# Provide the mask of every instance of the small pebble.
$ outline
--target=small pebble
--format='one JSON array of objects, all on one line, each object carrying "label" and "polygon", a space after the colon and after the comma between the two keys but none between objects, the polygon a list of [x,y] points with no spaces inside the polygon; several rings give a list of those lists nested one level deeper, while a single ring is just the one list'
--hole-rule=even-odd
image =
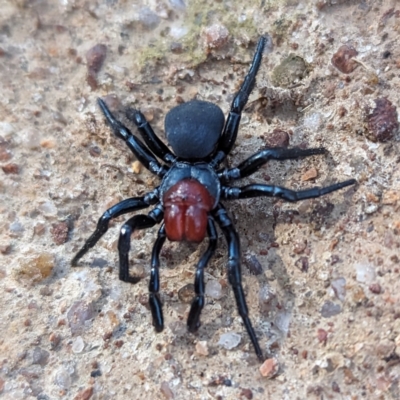
[{"label": "small pebble", "polygon": [[214,280],[209,280],[206,284],[205,290],[205,294],[210,297],[216,299],[220,299],[222,296],[222,287],[220,283],[218,281]]},{"label": "small pebble", "polygon": [[34,223],[34,228],[33,226],[34,232],[34,234],[40,236],[44,234],[46,227],[46,225],[44,221],[38,221]]},{"label": "small pebble", "polygon": [[93,157],[99,157],[101,153],[101,149],[97,146],[95,145],[93,145],[89,147],[89,154]]},{"label": "small pebble", "polygon": [[[21,368],[18,373],[23,376],[28,380],[38,379],[42,375],[43,371],[43,369],[40,365],[36,364],[30,366],[25,368]],[[20,355],[23,356],[20,358],[21,360],[25,358],[23,353]]]},{"label": "small pebble", "polygon": [[55,381],[56,385],[60,387],[61,389],[65,389],[66,390],[70,388],[72,381],[71,382],[71,377],[69,373],[65,368],[61,367],[57,372],[55,377]]},{"label": "small pebble", "polygon": [[324,120],[323,116],[318,112],[312,112],[314,113],[310,113],[305,116],[303,122],[303,126],[311,131],[315,131],[319,130]]},{"label": "small pebble", "polygon": [[40,135],[38,131],[32,129],[28,129],[23,131],[22,131],[20,135],[24,146],[25,147],[30,150],[32,150],[40,148]]},{"label": "small pebble", "polygon": [[195,294],[194,289],[194,285],[190,283],[179,289],[178,293],[178,297],[182,303],[191,303]]},{"label": "small pebble", "polygon": [[94,377],[98,377],[102,375],[102,372],[98,369],[96,369],[92,371],[91,372],[90,376],[94,378]]},{"label": "small pebble", "polygon": [[183,51],[183,47],[182,43],[178,42],[172,42],[170,46],[170,51],[175,54],[181,54]]},{"label": "small pebble", "polygon": [[165,399],[173,399],[175,398],[174,394],[170,388],[168,383],[164,381],[161,384],[160,390],[163,395]]},{"label": "small pebble", "polygon": [[138,20],[142,27],[146,29],[151,30],[155,29],[160,23],[161,20],[159,16],[148,7],[146,6],[140,9],[138,15]]},{"label": "small pebble", "polygon": [[346,45],[342,45],[333,56],[331,60],[332,64],[341,72],[347,74],[353,72],[358,65],[358,63],[351,59],[359,54],[356,49],[350,46]]},{"label": "small pebble", "polygon": [[88,400],[92,397],[93,393],[93,389],[94,390],[92,386],[89,387],[80,391],[74,398],[74,400]]},{"label": "small pebble", "polygon": [[6,174],[15,174],[13,175],[19,174],[19,167],[17,164],[13,163],[10,163],[3,166],[2,167],[3,172]]},{"label": "small pebble", "polygon": [[312,167],[301,176],[301,180],[304,181],[312,180],[313,179],[317,178],[318,174],[317,169],[314,167]]},{"label": "small pebble", "polygon": [[67,312],[67,317],[70,329],[73,335],[83,332],[87,325],[88,321],[92,320],[96,316],[95,308],[91,302],[87,303],[83,301],[76,301]]},{"label": "small pebble", "polygon": [[65,222],[59,222],[57,223],[52,225],[52,227],[50,230],[52,237],[54,243],[58,245],[64,244],[67,241],[68,237],[68,230],[69,232],[68,224]]},{"label": "small pebble", "polygon": [[332,387],[332,391],[338,393],[340,393],[340,388],[336,381],[333,381],[331,387]]},{"label": "small pebble", "polygon": [[4,162],[9,161],[12,157],[12,152],[9,150],[5,148],[0,147],[0,162]]},{"label": "small pebble", "polygon": [[305,239],[299,239],[294,242],[293,252],[296,254],[300,254],[304,252],[304,251],[307,247],[307,240]]},{"label": "small pebble", "polygon": [[269,285],[265,285],[260,288],[259,293],[259,303],[261,312],[266,313],[267,313],[273,310],[276,305],[276,295]]},{"label": "small pebble", "polygon": [[239,334],[232,332],[221,334],[218,344],[219,345],[228,350],[230,350],[236,347],[240,344],[241,340],[241,336]]},{"label": "small pebble", "polygon": [[196,347],[196,353],[203,356],[207,356],[209,353],[208,349],[208,345],[207,341],[198,341],[196,344],[195,349]]},{"label": "small pebble", "polygon": [[245,388],[241,390],[240,396],[246,398],[248,400],[252,400],[253,398],[253,394],[251,390],[247,388]]},{"label": "small pebble", "polygon": [[22,279],[27,279],[31,283],[36,283],[40,282],[50,276],[53,270],[54,266],[54,257],[52,254],[45,252],[39,254],[32,257],[30,256],[24,257],[19,264],[19,267],[15,271],[17,278]]},{"label": "small pebble", "polygon": [[369,264],[365,262],[361,262],[363,263],[359,263],[355,264],[356,274],[356,279],[358,282],[365,283],[371,283],[375,280],[376,276],[376,273],[374,268],[373,265]]},{"label": "small pebble", "polygon": [[24,231],[24,226],[18,221],[13,221],[9,226],[9,230],[10,236],[15,237],[21,237]]},{"label": "small pebble", "polygon": [[300,257],[295,263],[295,266],[300,269],[301,272],[308,272],[309,266],[309,261],[308,257],[302,256],[304,257]]},{"label": "small pebble", "polygon": [[49,357],[50,353],[47,351],[39,347],[35,347],[33,351],[32,358],[32,364],[38,364],[42,366],[46,365],[48,362]]},{"label": "small pebble", "polygon": [[227,43],[229,36],[229,31],[224,25],[216,23],[212,25],[205,28],[204,31],[205,46],[209,49],[218,49]]},{"label": "small pebble", "polygon": [[266,137],[266,143],[267,147],[273,148],[276,147],[284,147],[284,148],[288,147],[290,138],[289,134],[285,131],[278,128],[275,128],[270,134],[266,133],[264,136]]},{"label": "small pebble", "polygon": [[131,168],[134,174],[140,174],[142,166],[142,165],[139,161],[135,161],[131,164]]},{"label": "small pebble", "polygon": [[261,275],[263,272],[263,268],[260,262],[256,256],[252,254],[246,254],[244,261],[245,264],[253,275]]},{"label": "small pebble", "polygon": [[97,80],[97,75],[101,68],[106,57],[107,51],[107,47],[102,44],[97,44],[87,51],[86,56],[88,72],[87,75],[87,82],[93,91],[98,87]]},{"label": "small pebble", "polygon": [[326,344],[328,337],[328,332],[324,329],[320,328],[319,330],[318,328],[317,335],[318,341],[321,343]]},{"label": "small pebble", "polygon": [[399,129],[398,115],[396,107],[386,98],[381,98],[374,100],[376,105],[373,110],[369,109],[367,118],[368,128],[367,135],[369,139],[375,142],[384,142],[392,139]]},{"label": "small pebble", "polygon": [[278,361],[274,358],[272,358],[264,361],[264,362],[259,369],[262,376],[267,378],[271,378],[276,375],[279,369],[279,365]]},{"label": "small pebble", "polygon": [[331,281],[331,286],[336,296],[339,300],[343,302],[345,300],[346,292],[346,279],[342,277],[341,277]]},{"label": "small pebble", "polygon": [[73,353],[78,354],[82,352],[85,346],[85,344],[82,337],[81,336],[77,336],[79,337],[76,337],[74,341],[73,340],[72,349]]},{"label": "small pebble", "polygon": [[[10,138],[15,132],[15,128],[14,127],[11,123],[3,121],[0,121],[0,132],[2,132],[3,137],[6,139]],[[4,141],[2,141],[2,144],[4,144]]]},{"label": "small pebble", "polygon": [[321,313],[322,317],[327,318],[329,318],[338,314],[342,312],[342,310],[341,306],[330,301],[326,301],[323,305],[321,309]]},{"label": "small pebble", "polygon": [[369,288],[370,291],[375,294],[381,294],[382,292],[382,288],[380,284],[378,283],[374,283],[370,285]]},{"label": "small pebble", "polygon": [[55,333],[51,333],[49,337],[50,345],[51,349],[54,350],[58,345],[61,341],[61,336]]},{"label": "small pebble", "polygon": [[182,11],[186,9],[186,5],[184,1],[185,0],[169,0],[169,2],[172,7],[173,8],[177,10]]},{"label": "small pebble", "polygon": [[56,143],[55,139],[51,138],[47,138],[40,141],[40,144],[42,148],[51,149],[55,148],[56,144]]},{"label": "small pebble", "polygon": [[107,52],[107,47],[103,44],[96,44],[96,45],[89,49],[86,54],[87,68],[95,73],[99,72],[102,66],[106,56]]},{"label": "small pebble", "polygon": [[39,293],[41,294],[39,295],[46,296],[51,296],[53,294],[53,290],[48,286],[47,285],[42,287],[41,286]]},{"label": "small pebble", "polygon": [[384,339],[377,345],[376,350],[376,352],[378,356],[382,359],[390,357],[393,353],[396,347],[395,342],[389,339]]},{"label": "small pebble", "polygon": [[53,202],[51,201],[47,201],[43,203],[37,208],[46,216],[53,216],[57,214],[57,209]]}]

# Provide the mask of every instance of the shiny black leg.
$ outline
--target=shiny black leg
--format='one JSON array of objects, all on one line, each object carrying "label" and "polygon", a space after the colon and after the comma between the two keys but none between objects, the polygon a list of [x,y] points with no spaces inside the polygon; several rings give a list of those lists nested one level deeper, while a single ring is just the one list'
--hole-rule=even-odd
[{"label": "shiny black leg", "polygon": [[253,60],[248,73],[245,78],[240,89],[235,96],[231,105],[231,108],[216,152],[211,163],[211,164],[215,166],[221,163],[231,150],[236,140],[238,130],[242,112],[245,105],[247,104],[248,98],[255,84],[256,76],[262,61],[262,56],[266,41],[266,37],[261,37],[258,42],[256,51],[254,55]]},{"label": "shiny black leg", "polygon": [[227,182],[249,176],[255,172],[270,160],[278,160],[295,159],[314,155],[325,154],[327,149],[323,148],[312,148],[308,149],[292,148],[271,148],[269,149],[265,149],[253,155],[234,168],[228,169],[224,169],[218,172],[219,178],[226,182]]},{"label": "shiny black leg", "polygon": [[238,310],[241,317],[252,342],[255,352],[258,358],[263,362],[263,355],[248,314],[248,310],[241,281],[240,244],[238,235],[222,204],[219,204],[217,208],[213,211],[213,215],[223,232],[227,241],[229,258],[228,261],[228,278],[234,292]]},{"label": "shiny black leg", "polygon": [[163,329],[163,320],[162,305],[159,296],[160,283],[159,276],[159,268],[160,264],[159,257],[162,247],[166,239],[165,224],[163,223],[159,230],[157,238],[152,250],[151,267],[151,272],[149,286],[149,303],[151,310],[153,322],[154,327],[157,332],[161,332]]},{"label": "shiny black leg", "polygon": [[129,148],[135,155],[140,162],[151,172],[162,178],[168,170],[168,168],[162,165],[145,145],[135,136],[130,131],[130,130],[114,117],[103,100],[99,98],[98,103],[108,123],[116,136],[124,140]]},{"label": "shiny black leg", "polygon": [[242,187],[221,187],[221,198],[226,200],[250,198],[255,197],[278,197],[290,202],[295,202],[306,199],[316,198],[351,185],[356,183],[356,179],[351,179],[346,181],[337,183],[323,188],[317,187],[299,191],[292,190],[277,186],[272,185],[252,184]]},{"label": "shiny black leg", "polygon": [[176,157],[172,154],[168,147],[158,138],[151,126],[148,122],[145,117],[140,111],[136,109],[131,108],[126,111],[127,118],[134,122],[139,132],[144,140],[146,144],[154,154],[165,162],[170,163],[174,161]]},{"label": "shiny black leg", "polygon": [[125,222],[121,229],[118,245],[118,249],[120,262],[119,269],[119,279],[125,282],[136,283],[140,280],[140,278],[129,276],[129,262],[130,240],[133,232],[138,229],[147,229],[162,221],[163,215],[163,211],[161,207],[156,207],[147,215],[136,215]]},{"label": "shiny black leg", "polygon": [[81,249],[80,249],[71,262],[71,266],[76,266],[79,260],[89,249],[93,247],[108,229],[110,220],[124,214],[140,210],[146,208],[152,204],[156,203],[158,200],[156,193],[152,192],[143,197],[137,197],[124,200],[113,206],[104,213],[99,220],[95,231],[87,240]]},{"label": "shiny black leg", "polygon": [[210,215],[208,218],[208,226],[207,231],[209,239],[209,243],[208,247],[206,251],[199,261],[196,268],[195,281],[195,292],[196,296],[193,300],[189,314],[187,324],[189,332],[196,332],[200,326],[200,315],[205,303],[204,296],[205,289],[204,280],[204,270],[215,251],[217,244],[217,234],[215,224],[213,219]]}]

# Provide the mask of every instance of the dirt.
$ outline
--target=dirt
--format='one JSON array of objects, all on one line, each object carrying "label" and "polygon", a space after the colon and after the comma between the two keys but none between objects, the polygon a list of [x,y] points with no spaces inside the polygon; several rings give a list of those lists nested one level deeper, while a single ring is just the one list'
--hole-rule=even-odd
[{"label": "dirt", "polygon": [[[400,399],[400,147],[398,117],[400,74],[400,9],[396,1],[312,1],[210,2],[101,0],[97,1],[1,0],[0,33],[0,214],[0,399],[142,399],[252,399]],[[133,233],[131,244],[131,273],[144,277],[136,286],[118,280],[118,240],[120,227],[129,216],[116,217],[106,234],[73,269],[69,263],[93,231],[104,210],[123,199],[144,194],[158,185],[159,179],[146,170],[106,124],[95,99],[105,98],[115,114],[135,132],[133,125],[124,117],[127,107],[139,107],[163,141],[164,117],[170,108],[194,98],[217,103],[227,116],[232,98],[247,72],[260,34],[271,38],[253,91],[244,112],[237,141],[226,165],[233,166],[268,145],[282,145],[327,148],[328,154],[281,162],[273,161],[240,183],[274,184],[300,190],[355,178],[358,184],[316,199],[289,204],[278,199],[260,198],[225,203],[241,237],[243,282],[251,319],[267,362],[263,365],[258,361],[237,310],[226,274],[227,250],[221,231],[217,250],[206,271],[208,293],[198,334],[187,333],[186,324],[196,262],[207,247],[207,241],[199,245],[166,242],[161,254],[161,292],[165,321],[164,332],[155,333],[147,301],[151,251],[159,227]],[[233,344],[229,350],[222,345],[227,334]]]}]

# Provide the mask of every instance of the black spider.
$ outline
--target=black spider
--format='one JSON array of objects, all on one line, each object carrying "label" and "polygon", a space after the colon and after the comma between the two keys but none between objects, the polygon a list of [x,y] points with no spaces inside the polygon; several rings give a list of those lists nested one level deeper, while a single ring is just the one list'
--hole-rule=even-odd
[{"label": "black spider", "polygon": [[252,184],[240,187],[228,186],[229,182],[251,175],[270,160],[284,160],[326,153],[325,148],[301,149],[274,148],[261,150],[234,168],[218,168],[227,156],[235,143],[242,111],[255,84],[256,75],[259,69],[266,40],[261,36],[248,73],[240,89],[234,97],[226,123],[221,109],[216,105],[205,101],[193,100],[175,107],[166,114],[165,125],[166,136],[173,152],[157,137],[142,113],[134,109],[129,110],[127,115],[135,124],[145,143],[144,144],[113,116],[102,99],[98,99],[99,105],[115,135],[124,140],[136,157],[148,170],[162,179],[160,186],[144,196],[126,199],[107,210],[99,220],[95,231],[72,260],[73,267],[87,251],[92,248],[107,230],[110,220],[124,214],[156,205],[147,215],[139,214],[127,220],[122,227],[118,243],[119,263],[119,277],[123,282],[137,283],[140,279],[129,274],[129,261],[130,239],[134,230],[149,228],[163,221],[152,251],[149,302],[156,331],[161,332],[164,326],[161,302],[159,296],[159,255],[166,238],[172,241],[201,242],[207,234],[209,241],[208,248],[197,264],[195,278],[195,297],[192,303],[187,323],[189,331],[196,332],[200,325],[200,314],[204,304],[204,270],[215,250],[217,243],[215,220],[223,232],[227,241],[229,258],[227,266],[229,282],[233,289],[237,306],[258,358],[262,360],[262,352],[250,320],[241,281],[240,244],[238,235],[221,201],[263,196],[278,197],[291,202],[317,197],[354,184],[353,179],[323,188],[317,187],[300,191],[296,191],[272,185]]}]

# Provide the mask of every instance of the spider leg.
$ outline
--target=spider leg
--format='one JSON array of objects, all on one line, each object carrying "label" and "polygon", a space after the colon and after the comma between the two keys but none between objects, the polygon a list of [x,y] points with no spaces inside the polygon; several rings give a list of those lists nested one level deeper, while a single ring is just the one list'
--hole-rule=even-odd
[{"label": "spider leg", "polygon": [[213,212],[213,215],[223,232],[227,241],[229,258],[228,263],[228,278],[234,292],[235,297],[239,313],[242,319],[250,338],[258,358],[263,361],[263,355],[248,314],[248,310],[244,293],[241,281],[240,247],[240,243],[238,235],[221,202]]},{"label": "spider leg", "polygon": [[217,234],[215,224],[213,219],[210,215],[208,218],[208,224],[207,231],[209,238],[209,245],[206,251],[199,261],[196,268],[195,281],[195,291],[196,295],[192,302],[191,308],[189,314],[187,324],[189,332],[196,332],[200,326],[200,315],[205,303],[204,298],[205,287],[204,284],[204,270],[215,251],[217,244]]},{"label": "spider leg", "polygon": [[326,187],[316,187],[304,190],[298,191],[293,190],[278,186],[257,184],[252,184],[242,187],[227,187],[223,186],[221,189],[221,198],[226,200],[250,198],[255,197],[278,197],[290,202],[294,202],[306,199],[316,198],[351,185],[356,183],[356,179],[351,179],[346,181],[337,183]]},{"label": "spider leg", "polygon": [[88,238],[82,248],[80,249],[71,262],[71,266],[76,266],[79,260],[90,248],[94,247],[100,238],[107,232],[110,220],[124,214],[140,210],[148,207],[158,201],[158,196],[156,191],[153,191],[145,196],[126,199],[118,203],[110,208],[102,215],[98,221],[96,229],[92,235]]},{"label": "spider leg", "polygon": [[277,160],[296,159],[302,157],[306,157],[314,155],[324,154],[327,152],[325,148],[312,148],[308,149],[292,148],[269,148],[260,151],[250,157],[234,168],[228,169],[226,168],[218,172],[219,178],[226,182],[246,177],[254,173],[255,172],[270,160]]},{"label": "spider leg", "polygon": [[157,206],[147,215],[140,214],[134,216],[124,223],[121,229],[118,245],[118,250],[120,262],[119,267],[119,279],[125,282],[136,283],[140,280],[140,278],[129,276],[129,262],[130,240],[133,232],[138,229],[146,229],[152,227],[163,219],[163,210],[161,206]]},{"label": "spider leg", "polygon": [[137,137],[133,135],[127,127],[126,127],[114,117],[103,100],[99,98],[98,103],[108,123],[113,130],[115,135],[125,141],[127,145],[141,163],[151,172],[159,177],[163,177],[168,170],[168,168],[159,163],[159,162],[152,153]]},{"label": "spider leg", "polygon": [[258,42],[256,51],[254,55],[252,63],[248,72],[239,90],[236,94],[232,102],[231,107],[224,129],[215,154],[213,157],[212,164],[217,165],[223,161],[232,148],[236,140],[238,130],[242,112],[245,105],[247,104],[248,98],[255,84],[256,76],[262,61],[262,56],[266,41],[266,37],[261,37]]},{"label": "spider leg", "polygon": [[149,303],[151,310],[153,320],[153,324],[157,332],[161,332],[163,329],[163,320],[162,305],[159,296],[160,281],[159,280],[159,269],[160,263],[159,258],[160,252],[164,243],[166,239],[165,224],[163,223],[160,228],[158,234],[156,241],[153,246],[151,262],[151,272],[149,286]]},{"label": "spider leg", "polygon": [[173,162],[176,158],[171,152],[167,146],[161,141],[155,133],[151,126],[148,122],[145,117],[138,109],[129,108],[126,113],[127,118],[135,123],[139,132],[144,140],[146,144],[155,155],[167,163]]}]

